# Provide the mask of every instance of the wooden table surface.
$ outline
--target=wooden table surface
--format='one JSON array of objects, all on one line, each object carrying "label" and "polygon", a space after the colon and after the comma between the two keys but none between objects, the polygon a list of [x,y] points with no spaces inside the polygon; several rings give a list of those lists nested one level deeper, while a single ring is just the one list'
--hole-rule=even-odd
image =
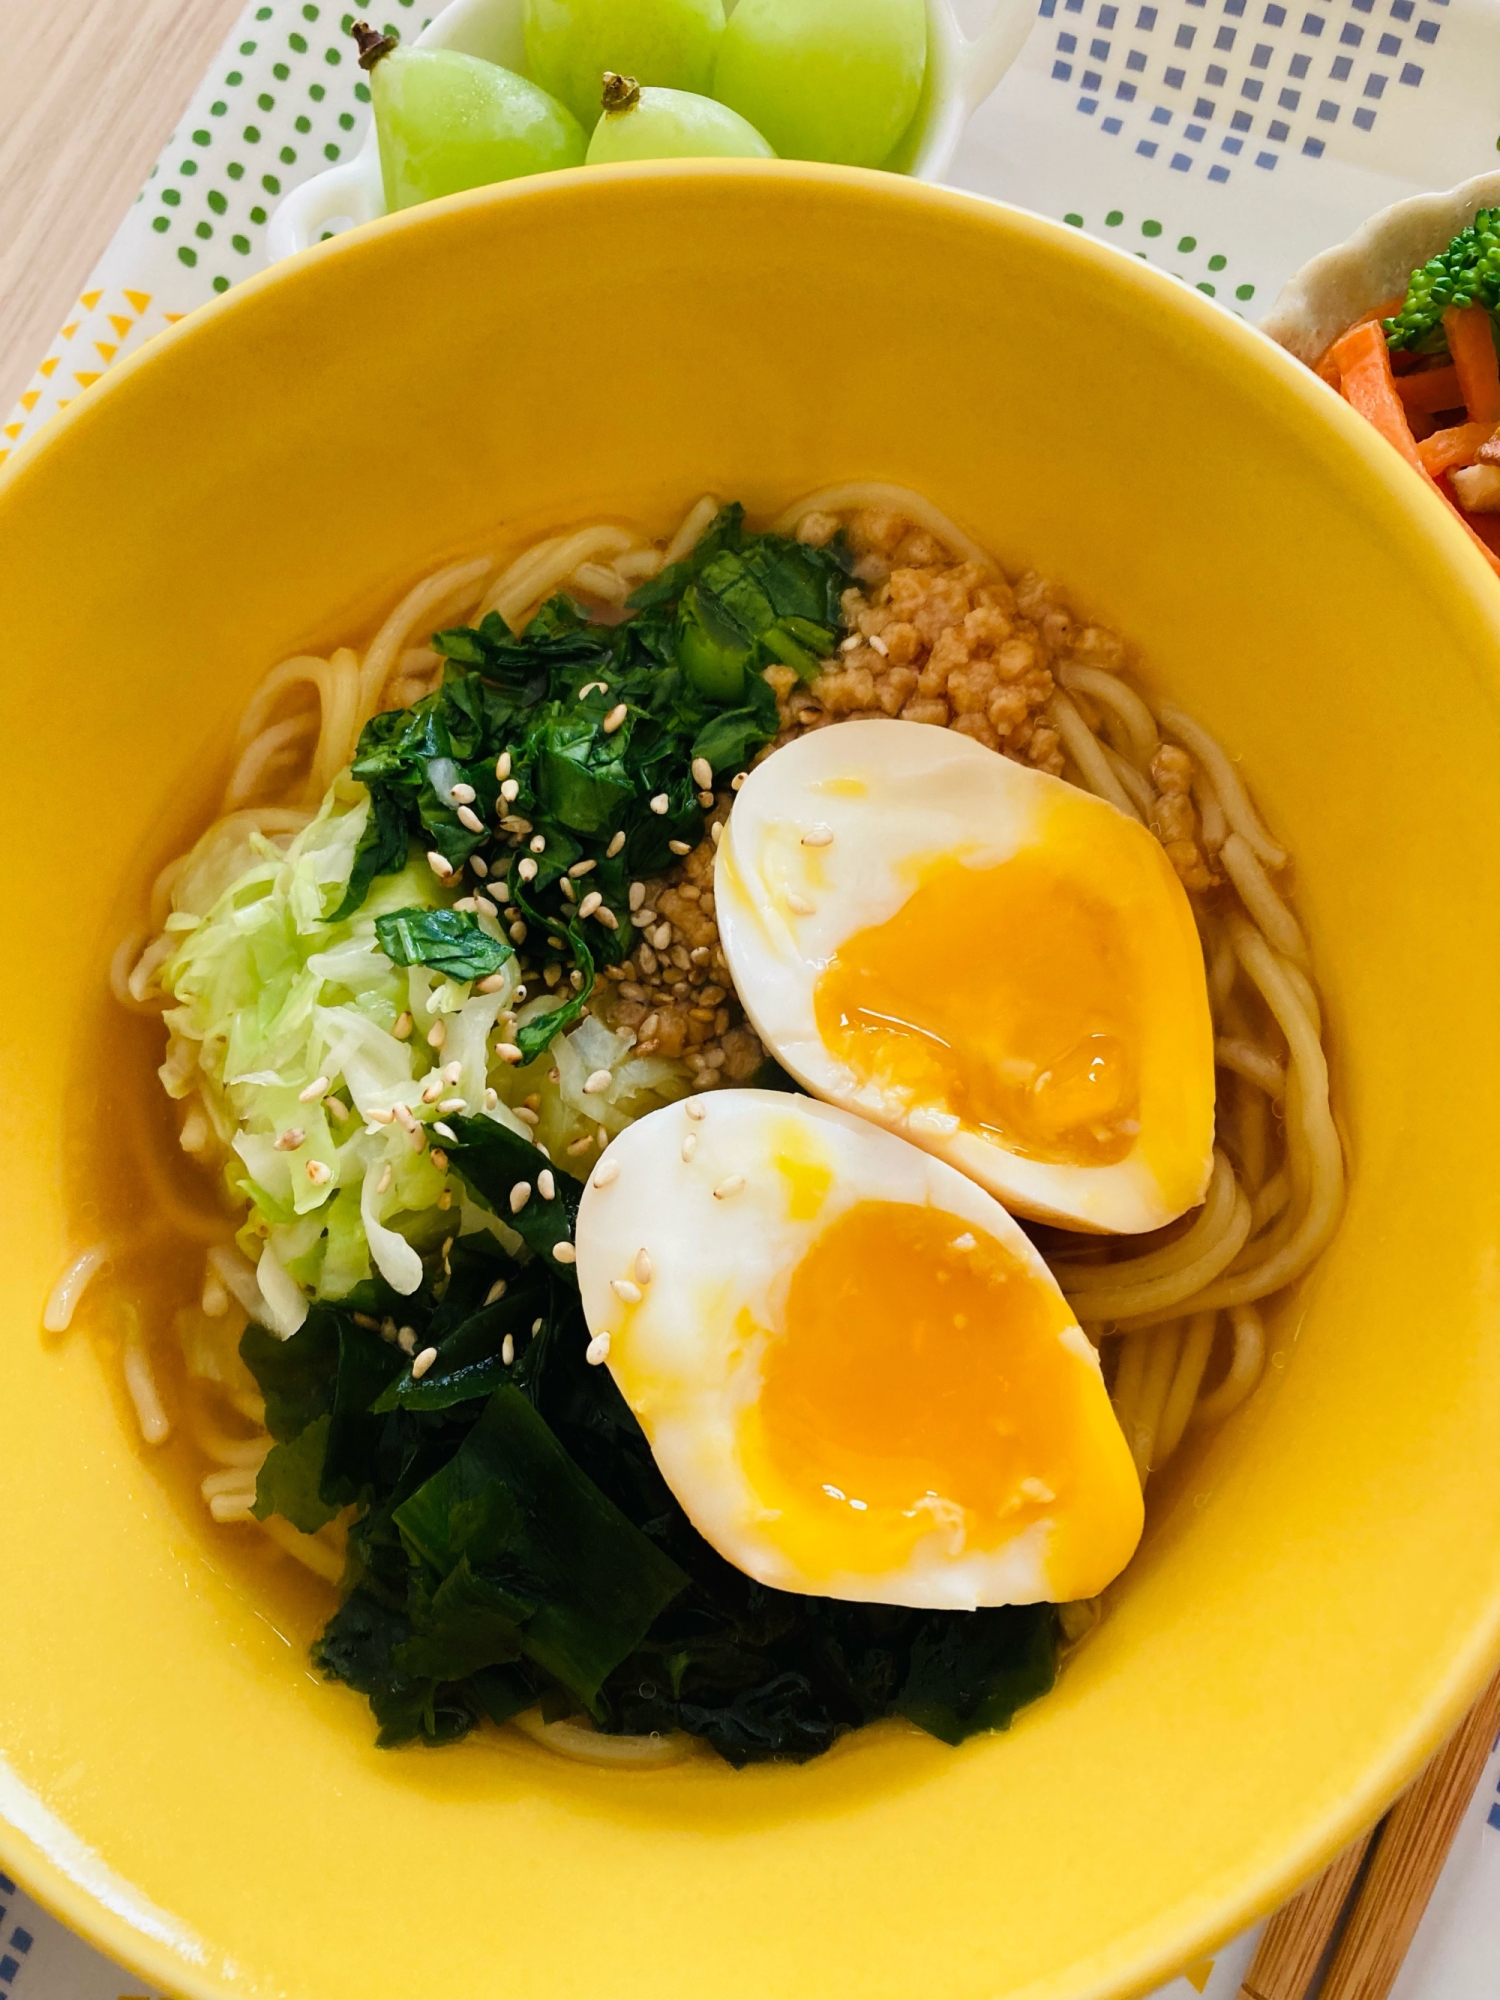
[{"label": "wooden table surface", "polygon": [[0,418],[10,409],[49,344],[240,9],[243,0],[0,0]]}]

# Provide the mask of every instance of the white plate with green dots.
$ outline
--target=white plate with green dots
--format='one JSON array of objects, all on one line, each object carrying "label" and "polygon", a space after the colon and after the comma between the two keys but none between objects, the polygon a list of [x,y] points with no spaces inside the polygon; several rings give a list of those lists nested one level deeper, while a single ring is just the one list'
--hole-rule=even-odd
[{"label": "white plate with green dots", "polygon": [[[1500,5],[1494,0],[1044,0],[1021,56],[971,121],[948,173],[952,184],[1065,221],[1171,272],[1248,318],[1259,317],[1291,271],[1388,203],[1424,189],[1448,187],[1494,163],[1500,122]],[[144,338],[268,262],[267,223],[285,192],[359,151],[369,118],[367,87],[354,62],[345,13],[314,0],[264,0],[248,6],[8,423],[0,428],[0,458]],[[385,0],[382,24],[412,40],[432,12],[417,0]],[[978,31],[992,12],[992,0],[957,0],[965,27]]]}]

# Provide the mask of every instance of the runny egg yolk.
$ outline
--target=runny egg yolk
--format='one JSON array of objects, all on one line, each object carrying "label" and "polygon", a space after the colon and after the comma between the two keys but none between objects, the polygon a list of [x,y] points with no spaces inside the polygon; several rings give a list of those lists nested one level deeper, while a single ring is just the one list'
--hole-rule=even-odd
[{"label": "runny egg yolk", "polygon": [[1129,1155],[1140,1131],[1140,977],[1129,912],[1105,881],[1060,863],[1051,843],[1023,849],[999,866],[974,869],[949,856],[929,867],[906,902],[890,918],[848,937],[821,975],[815,990],[816,1020],[825,1044],[860,1080],[897,1094],[912,1108],[937,1108],[1020,1156],[1048,1163],[1111,1166]]},{"label": "runny egg yolk", "polygon": [[783,1323],[766,1337],[758,1399],[741,1418],[743,1461],[770,1520],[767,1532],[805,1576],[814,1579],[902,1570],[921,1540],[938,1530],[948,1552],[997,1550],[1040,1519],[1052,1523],[1045,1555],[1049,1594],[1059,1600],[1091,1594],[1124,1565],[1140,1531],[1140,1491],[1097,1372],[1083,1351],[1066,1304],[1001,1243],[953,1214],[905,1203],[870,1200],[855,1204],[821,1233],[792,1276]]}]

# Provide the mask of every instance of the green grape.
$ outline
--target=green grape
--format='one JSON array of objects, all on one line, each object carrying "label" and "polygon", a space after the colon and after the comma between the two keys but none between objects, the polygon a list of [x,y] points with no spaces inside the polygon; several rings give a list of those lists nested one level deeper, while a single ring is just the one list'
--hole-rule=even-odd
[{"label": "green grape", "polygon": [[602,113],[589,145],[586,163],[593,165],[632,160],[708,157],[774,158],[773,150],[756,130],[737,113],[707,97],[664,87],[640,87],[634,80],[606,72]]},{"label": "green grape", "polygon": [[530,74],[573,111],[588,131],[600,117],[600,77],[606,70],[631,74],[644,84],[700,93],[709,91],[717,45],[724,28],[723,0],[526,0],[525,43]]},{"label": "green grape", "polygon": [[712,89],[714,96],[752,122],[783,157],[875,167],[886,161],[910,123],[920,99],[927,55],[925,0],[739,0],[721,39]]},{"label": "green grape", "polygon": [[383,47],[362,44],[361,62],[371,71],[371,93],[387,207],[396,210],[470,188],[583,163],[587,144],[585,133],[568,110],[531,81],[481,59],[451,50],[394,47],[386,37]]}]

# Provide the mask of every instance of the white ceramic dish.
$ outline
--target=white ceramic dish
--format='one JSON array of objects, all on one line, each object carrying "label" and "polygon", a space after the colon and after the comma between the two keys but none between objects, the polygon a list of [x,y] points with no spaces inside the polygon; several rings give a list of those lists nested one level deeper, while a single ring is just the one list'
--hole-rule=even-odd
[{"label": "white ceramic dish", "polygon": [[[972,39],[963,34],[951,0],[928,0],[929,57],[922,98],[910,129],[888,165],[927,182],[943,180],[970,115],[992,92],[1021,49],[1035,18],[1035,0],[997,0],[987,26]],[[317,175],[288,194],[272,216],[268,231],[268,256],[274,262],[347,227],[371,220],[387,212],[373,126],[355,158]],[[523,34],[524,0],[452,0],[417,38],[419,46],[457,49],[526,74]]]},{"label": "white ceramic dish", "polygon": [[1286,282],[1260,329],[1304,362],[1313,365],[1340,334],[1366,312],[1404,290],[1412,272],[1438,252],[1485,207],[1500,206],[1500,170],[1474,177],[1447,191],[1413,196],[1378,212],[1344,242],[1313,257]]}]

